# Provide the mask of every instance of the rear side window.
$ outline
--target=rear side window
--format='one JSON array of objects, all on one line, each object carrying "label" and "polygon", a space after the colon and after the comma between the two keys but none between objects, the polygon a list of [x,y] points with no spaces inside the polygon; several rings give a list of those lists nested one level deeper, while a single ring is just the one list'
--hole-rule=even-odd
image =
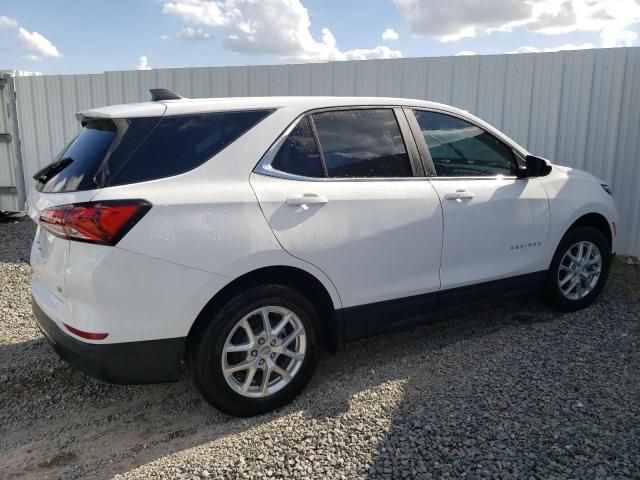
[{"label": "rear side window", "polygon": [[324,172],[320,155],[317,148],[315,140],[308,117],[304,117],[294,128],[285,140],[272,162],[271,165],[274,169],[291,174],[308,177],[324,177]]},{"label": "rear side window", "polygon": [[316,113],[313,119],[329,177],[412,177],[413,175],[410,162],[394,112],[390,109],[355,109]]},{"label": "rear side window", "polygon": [[512,150],[497,138],[480,128],[459,118],[444,114],[434,112],[414,110],[415,115],[428,147],[438,176],[452,177],[465,176],[485,176],[512,175],[515,170],[515,159]]},{"label": "rear side window", "polygon": [[214,156],[271,113],[270,109],[261,111],[223,112],[181,116],[103,120],[89,120],[77,138],[68,145],[57,157],[55,162],[43,169],[34,176],[37,182],[36,188],[45,192],[65,192],[80,191],[157,179],[180,174],[195,168]]},{"label": "rear side window", "polygon": [[145,181],[181,174],[197,167],[210,159],[272,112],[271,111],[222,112],[192,115],[163,117],[133,155],[116,174],[108,184],[112,186]]}]

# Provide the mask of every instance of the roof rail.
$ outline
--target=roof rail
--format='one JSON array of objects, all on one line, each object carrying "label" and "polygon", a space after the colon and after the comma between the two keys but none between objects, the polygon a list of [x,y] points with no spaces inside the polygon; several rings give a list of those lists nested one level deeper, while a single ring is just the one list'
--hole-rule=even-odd
[{"label": "roof rail", "polygon": [[185,98],[175,93],[168,89],[162,88],[149,89],[152,97],[150,101],[154,101],[175,100],[182,99]]}]

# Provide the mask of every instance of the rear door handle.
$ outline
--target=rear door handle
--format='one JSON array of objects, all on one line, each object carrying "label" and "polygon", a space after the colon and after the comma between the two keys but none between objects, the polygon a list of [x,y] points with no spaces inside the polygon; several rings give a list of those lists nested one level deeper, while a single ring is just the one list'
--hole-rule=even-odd
[{"label": "rear door handle", "polygon": [[448,193],[445,194],[445,199],[451,200],[468,199],[474,198],[475,194],[474,193],[463,190],[457,190],[456,192],[452,192]]},{"label": "rear door handle", "polygon": [[297,206],[308,207],[308,205],[320,204],[324,204],[328,203],[328,199],[326,197],[315,194],[306,194],[302,195],[295,195],[286,199],[286,205],[291,206]]}]

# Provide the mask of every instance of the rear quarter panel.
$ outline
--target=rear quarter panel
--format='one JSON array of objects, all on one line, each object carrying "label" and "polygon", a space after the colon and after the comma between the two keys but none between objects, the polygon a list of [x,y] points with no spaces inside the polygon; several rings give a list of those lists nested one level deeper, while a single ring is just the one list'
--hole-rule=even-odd
[{"label": "rear quarter panel", "polygon": [[187,335],[193,322],[212,294],[225,286],[231,279],[227,277],[188,267],[117,248],[70,241],[70,252],[66,275],[68,298],[66,303],[70,324],[81,330],[92,332],[108,332],[110,336],[98,343],[113,343],[183,337]]}]

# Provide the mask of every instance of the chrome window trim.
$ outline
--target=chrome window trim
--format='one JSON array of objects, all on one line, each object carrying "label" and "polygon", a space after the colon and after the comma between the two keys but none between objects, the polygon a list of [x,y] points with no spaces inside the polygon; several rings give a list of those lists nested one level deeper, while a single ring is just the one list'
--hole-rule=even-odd
[{"label": "chrome window trim", "polygon": [[508,176],[463,176],[451,177],[437,176],[427,177],[431,181],[450,181],[473,180],[527,180],[527,178],[521,178],[512,175]]}]

